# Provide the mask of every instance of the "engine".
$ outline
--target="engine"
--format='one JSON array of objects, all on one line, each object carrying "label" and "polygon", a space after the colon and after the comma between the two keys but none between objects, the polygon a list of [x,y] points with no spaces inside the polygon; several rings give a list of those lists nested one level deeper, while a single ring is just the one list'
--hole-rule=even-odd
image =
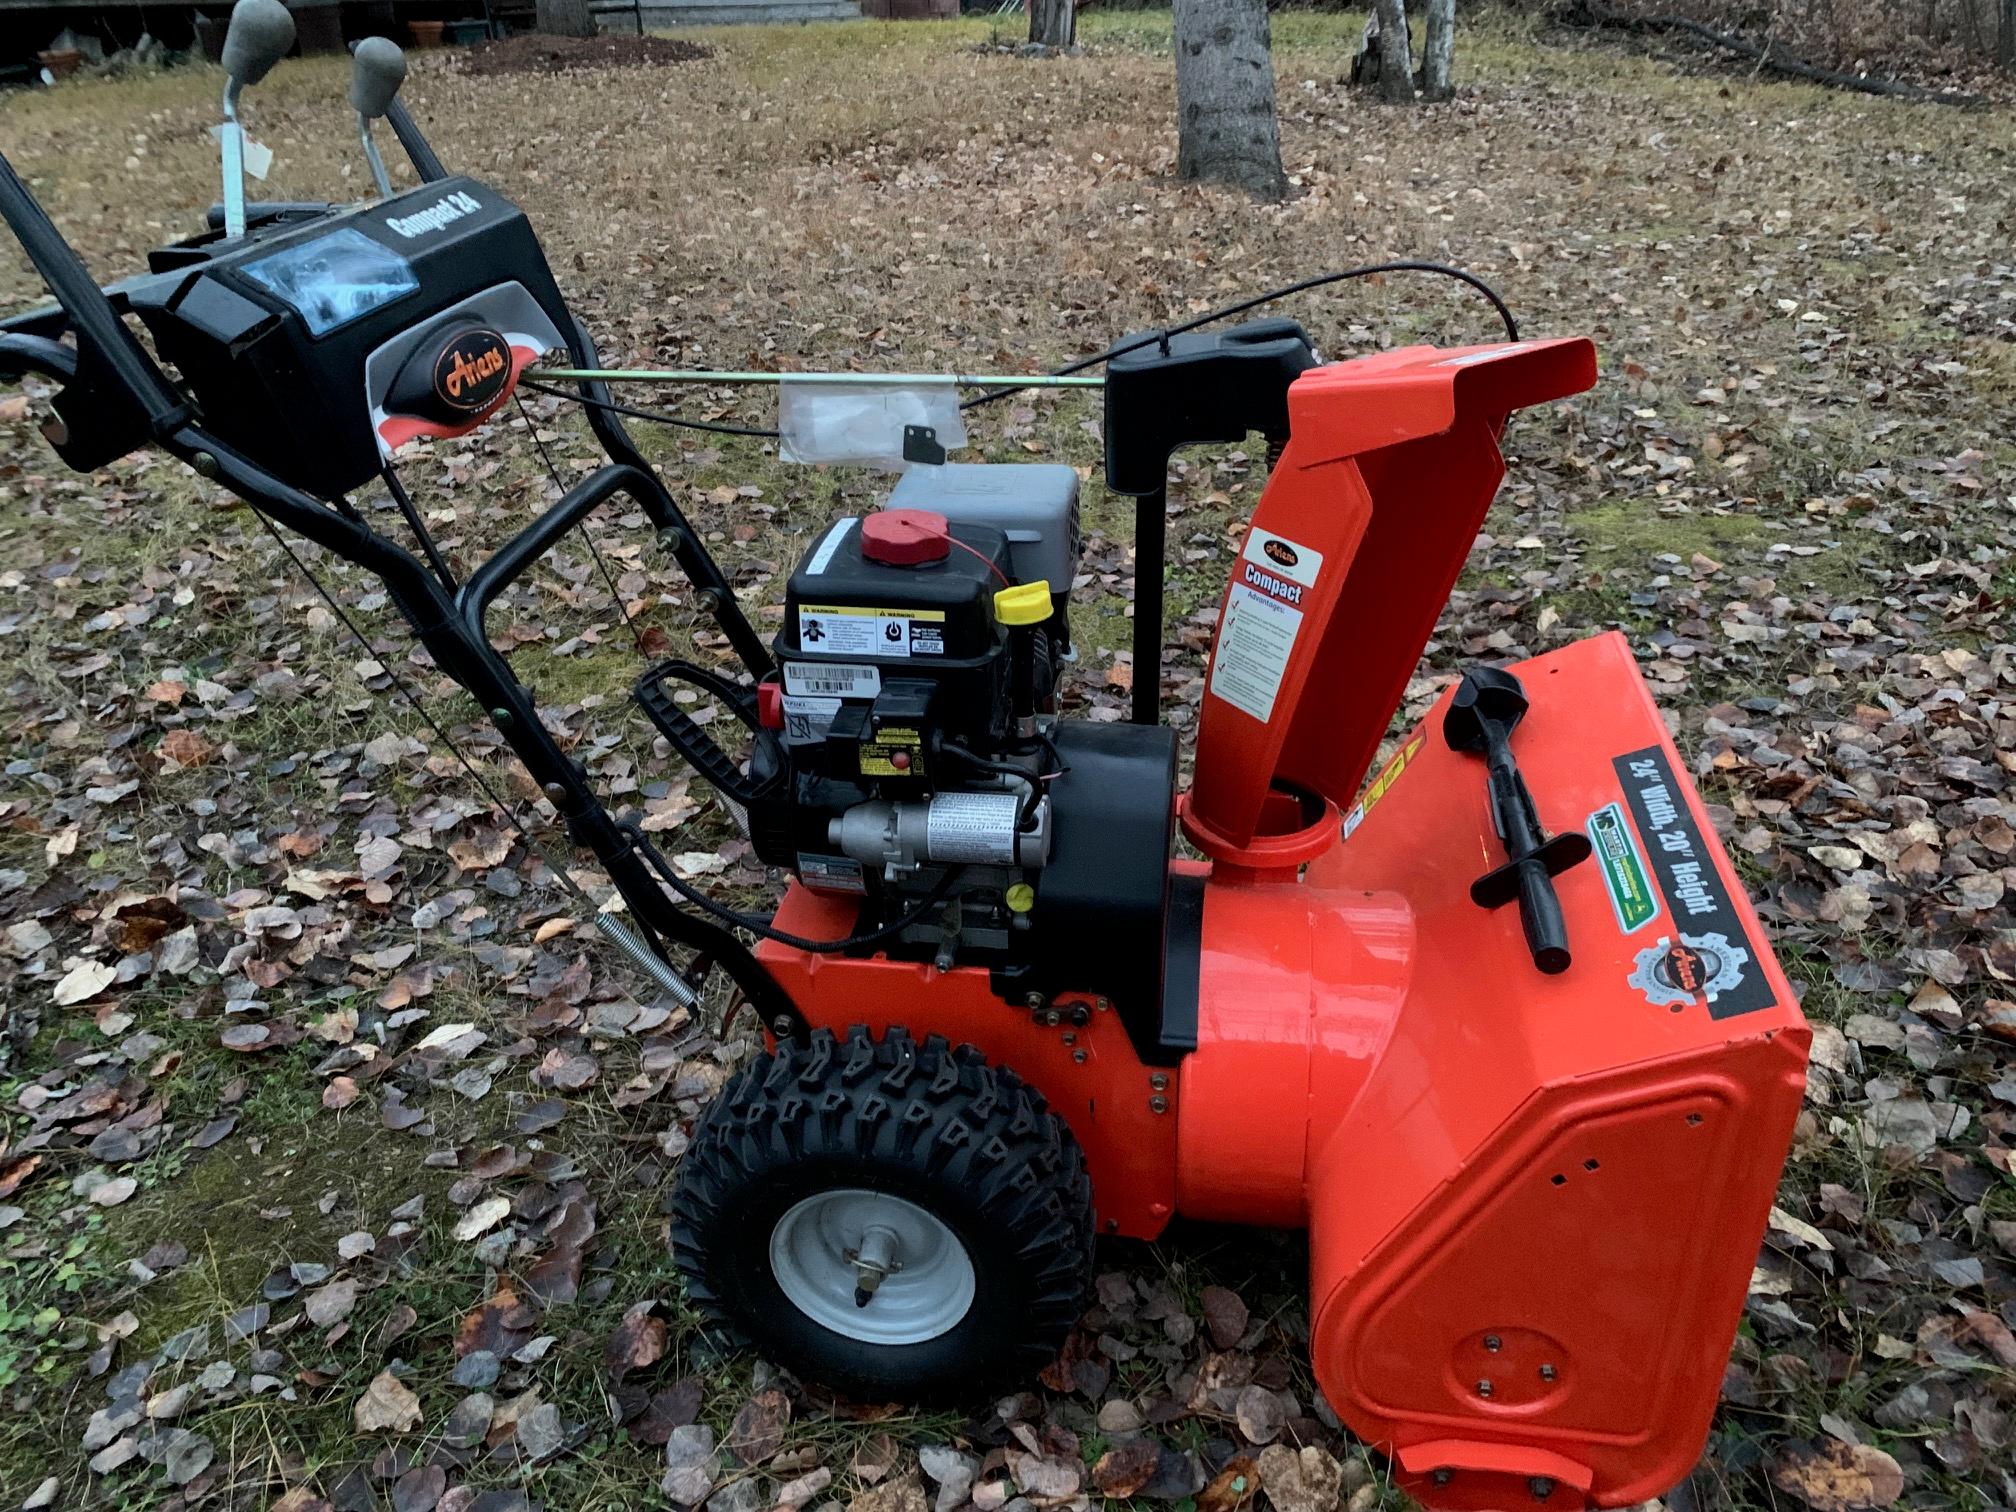
[{"label": "engine", "polygon": [[944,969],[957,957],[1008,956],[1016,933],[1028,930],[1041,872],[1052,857],[1057,808],[1048,790],[1067,767],[1054,732],[1058,680],[1071,651],[1067,598],[1079,555],[1078,476],[1066,466],[957,464],[907,473],[879,513],[837,521],[817,540],[788,580],[784,629],[775,642],[779,677],[762,689],[762,721],[782,737],[759,745],[749,774],[761,797],[749,805],[750,836],[759,856],[822,892],[859,894],[866,904],[859,933],[877,933],[908,919],[883,945],[925,946]]}]

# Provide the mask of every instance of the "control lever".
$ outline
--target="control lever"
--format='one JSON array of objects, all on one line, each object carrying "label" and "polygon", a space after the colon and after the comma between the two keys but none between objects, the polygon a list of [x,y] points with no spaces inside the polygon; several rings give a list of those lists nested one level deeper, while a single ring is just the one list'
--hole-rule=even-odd
[{"label": "control lever", "polygon": [[407,74],[407,63],[401,49],[387,38],[374,36],[360,41],[354,49],[349,99],[357,114],[360,141],[379,196],[388,197],[393,193],[389,177],[371,134],[372,122],[387,115]]},{"label": "control lever", "polygon": [[1508,860],[1472,883],[1470,895],[1478,906],[1493,910],[1517,898],[1527,944],[1536,968],[1549,975],[1565,972],[1571,962],[1565,919],[1551,878],[1590,857],[1593,845],[1581,830],[1546,837],[1531,795],[1510,748],[1511,735],[1530,707],[1523,687],[1514,673],[1495,667],[1469,668],[1444,718],[1444,737],[1452,749],[1485,757],[1492,821]]},{"label": "control lever", "polygon": [[258,82],[293,48],[296,34],[294,18],[280,0],[238,0],[233,7],[221,56],[227,76],[222,105],[224,120],[221,132],[224,226],[227,238],[245,235],[244,136],[237,110],[241,90]]}]

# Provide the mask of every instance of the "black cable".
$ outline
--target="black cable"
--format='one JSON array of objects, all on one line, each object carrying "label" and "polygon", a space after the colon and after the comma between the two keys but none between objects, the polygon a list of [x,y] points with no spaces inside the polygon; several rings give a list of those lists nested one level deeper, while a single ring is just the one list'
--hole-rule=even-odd
[{"label": "black cable", "polygon": [[[1505,328],[1508,340],[1519,341],[1517,322],[1502,298],[1482,277],[1452,266],[1427,261],[1403,260],[1358,266],[1301,280],[1208,312],[1183,323],[1155,330],[1054,370],[1046,376],[1064,377],[1150,345],[1163,344],[1170,338],[1292,296],[1334,283],[1393,272],[1416,272],[1452,278],[1477,290],[1489,301]],[[1014,385],[992,390],[961,403],[961,409],[969,409],[1027,390],[1028,385]]]},{"label": "black cable", "polygon": [[438,579],[452,596],[457,590],[459,584],[407,492],[395,468],[388,462],[381,469],[381,475],[393,499],[415,536]]},{"label": "black cable", "polygon": [[712,899],[677,876],[671,865],[637,826],[625,823],[623,829],[665,883],[690,902],[721,921],[785,945],[812,953],[829,954],[878,943],[904,932],[945,899],[952,886],[965,870],[963,866],[950,867],[923,900],[889,924],[878,929],[830,941],[815,940],[783,932],[756,916],[740,913]]},{"label": "black cable", "polygon": [[647,410],[548,385],[531,379],[522,379],[520,386],[538,392],[632,418],[704,432],[767,439],[781,439],[781,431],[690,419],[662,412]]},{"label": "black cable", "polygon": [[1042,794],[1040,783],[1041,773],[1034,777],[1024,769],[1009,763],[983,757],[957,741],[941,738],[940,749],[976,770],[1006,777],[1024,784],[1027,791],[1018,808],[1018,830],[1028,830],[1033,822]]},{"label": "black cable", "polygon": [[[575,528],[585,543],[619,611],[619,615],[640,655],[646,654],[641,634],[634,622],[615,578],[587,526],[586,516],[576,522]],[[535,421],[526,407],[521,396],[514,391],[513,401],[558,493],[564,495],[566,490],[558,469],[544,441],[540,439]]]}]

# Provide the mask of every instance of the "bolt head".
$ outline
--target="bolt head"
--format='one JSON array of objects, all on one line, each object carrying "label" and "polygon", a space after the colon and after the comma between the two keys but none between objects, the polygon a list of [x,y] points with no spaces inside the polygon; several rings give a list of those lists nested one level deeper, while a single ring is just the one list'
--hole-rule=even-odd
[{"label": "bolt head", "polygon": [[1446,1467],[1441,1467],[1434,1470],[1431,1477],[1433,1483],[1439,1486],[1448,1485],[1453,1478],[1453,1471]]},{"label": "bolt head", "polygon": [[1529,1478],[1528,1485],[1529,1491],[1536,1500],[1545,1500],[1550,1497],[1555,1487],[1555,1483],[1552,1478],[1541,1476]]},{"label": "bolt head", "polygon": [[216,478],[221,473],[221,467],[216,456],[206,450],[194,453],[191,459],[191,465],[198,474],[207,478]]},{"label": "bolt head", "polygon": [[566,787],[558,781],[543,783],[542,790],[547,797],[557,803],[566,796]]},{"label": "bolt head", "polygon": [[1490,1398],[1493,1394],[1494,1387],[1492,1381],[1486,1377],[1477,1381],[1475,1389],[1477,1395],[1482,1398]]},{"label": "bolt head", "polygon": [[781,1014],[772,1019],[770,1027],[773,1033],[780,1038],[789,1037],[792,1031],[792,1022],[789,1017]]},{"label": "bolt head", "polygon": [[1024,1005],[1033,1010],[1042,1008],[1045,1000],[1042,993],[1035,991],[1031,991],[1024,994]]},{"label": "bolt head", "polygon": [[1166,1113],[1168,1108],[1168,1099],[1161,1095],[1153,1095],[1149,1100],[1149,1107],[1151,1112],[1158,1115]]},{"label": "bolt head", "polygon": [[1487,1335],[1483,1341],[1485,1349],[1490,1352],[1498,1352],[1502,1346],[1502,1341],[1498,1335]]},{"label": "bolt head", "polygon": [[1558,1372],[1556,1366],[1550,1363],[1545,1363],[1539,1369],[1541,1380],[1551,1382],[1557,1379]]},{"label": "bolt head", "polygon": [[1166,1074],[1158,1072],[1151,1075],[1149,1079],[1151,1088],[1157,1091],[1165,1091],[1169,1084],[1169,1079]]},{"label": "bolt head", "polygon": [[1088,1053],[1082,1048],[1073,1051],[1073,1060],[1075,1063],[1082,1064],[1088,1060]]}]

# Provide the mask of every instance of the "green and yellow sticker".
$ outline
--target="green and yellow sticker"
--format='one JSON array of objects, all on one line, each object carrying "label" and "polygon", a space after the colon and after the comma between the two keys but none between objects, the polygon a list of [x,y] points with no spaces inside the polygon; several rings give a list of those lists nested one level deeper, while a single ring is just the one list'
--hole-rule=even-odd
[{"label": "green and yellow sticker", "polygon": [[1630,934],[1650,923],[1659,914],[1660,906],[1630,824],[1620,804],[1613,803],[1589,815],[1586,828],[1622,933]]}]

